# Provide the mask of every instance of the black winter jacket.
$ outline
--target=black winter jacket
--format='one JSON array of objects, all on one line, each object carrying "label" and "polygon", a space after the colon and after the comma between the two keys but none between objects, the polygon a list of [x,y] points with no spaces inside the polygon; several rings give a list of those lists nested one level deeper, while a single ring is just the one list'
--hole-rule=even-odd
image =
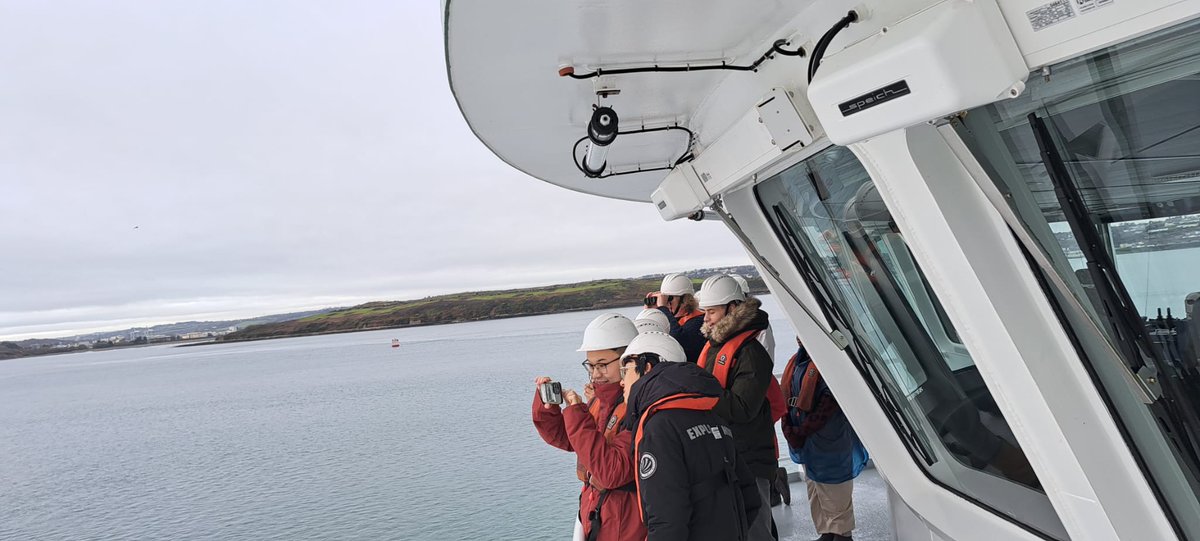
[{"label": "black winter jacket", "polygon": [[[754,477],[737,455],[730,427],[711,411],[675,409],[663,409],[653,414],[645,424],[635,459],[638,466],[640,493],[649,541],[732,541],[745,539],[746,529],[763,506],[759,498]],[[694,393],[717,398],[722,390],[714,377],[692,363],[663,363],[656,365],[631,387],[626,422],[635,430],[644,410],[661,398],[682,393]]]},{"label": "black winter jacket", "polygon": [[[774,477],[777,467],[775,430],[766,393],[773,374],[773,361],[763,345],[756,340],[749,340],[743,344],[736,357],[736,362],[720,401],[713,411],[728,422],[734,433],[739,454],[755,476],[769,479]],[[711,327],[702,328],[709,341],[705,370],[711,373],[717,364],[715,360],[723,344],[745,330],[761,330],[768,327],[768,314],[759,309],[761,302],[752,296]]]},{"label": "black winter jacket", "polygon": [[667,307],[658,307],[666,315],[670,324],[669,334],[683,347],[688,363],[696,363],[707,340],[701,332],[701,328],[703,324],[703,317],[696,317],[689,320],[683,325],[679,325],[678,320]]}]

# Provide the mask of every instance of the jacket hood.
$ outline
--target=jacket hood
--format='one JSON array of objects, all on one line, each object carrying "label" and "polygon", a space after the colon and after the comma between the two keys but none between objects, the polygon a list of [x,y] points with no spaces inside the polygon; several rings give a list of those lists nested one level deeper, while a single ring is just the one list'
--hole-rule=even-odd
[{"label": "jacket hood", "polygon": [[627,428],[633,431],[644,410],[662,398],[681,393],[689,393],[712,397],[722,396],[723,389],[717,379],[702,368],[693,363],[660,362],[655,365],[644,375],[635,382],[631,388],[626,417]]},{"label": "jacket hood", "polygon": [[768,314],[760,309],[761,301],[755,297],[747,297],[745,301],[740,304],[714,325],[704,324],[701,328],[701,333],[712,341],[720,344],[725,342],[740,332],[747,330],[765,330],[769,324]]}]

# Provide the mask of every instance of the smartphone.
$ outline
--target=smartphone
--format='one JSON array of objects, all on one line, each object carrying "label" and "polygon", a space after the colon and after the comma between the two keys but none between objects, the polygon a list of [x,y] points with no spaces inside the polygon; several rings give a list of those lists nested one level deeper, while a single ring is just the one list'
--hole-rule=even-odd
[{"label": "smartphone", "polygon": [[559,382],[552,381],[543,383],[539,387],[539,391],[542,402],[546,404],[560,405],[563,401],[562,396],[562,388]]}]

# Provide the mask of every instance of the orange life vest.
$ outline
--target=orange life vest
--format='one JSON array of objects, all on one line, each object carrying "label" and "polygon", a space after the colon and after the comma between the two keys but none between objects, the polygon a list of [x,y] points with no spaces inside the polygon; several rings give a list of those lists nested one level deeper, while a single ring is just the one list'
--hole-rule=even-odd
[{"label": "orange life vest", "polygon": [[[712,374],[716,377],[723,388],[728,388],[728,378],[737,360],[736,355],[744,343],[755,338],[759,332],[758,330],[751,330],[742,332],[722,345],[715,359],[716,364],[713,369]],[[707,368],[707,361],[712,342],[707,340],[698,358],[698,365],[702,368]]]},{"label": "orange life vest", "polygon": [[710,411],[716,404],[719,398],[709,397],[691,393],[682,393],[665,397],[652,404],[642,415],[636,429],[634,441],[634,457],[639,463],[639,469],[634,478],[637,490],[639,514],[643,521],[645,520],[640,488],[641,470],[641,458],[640,446],[644,432],[644,426],[651,416],[659,411],[673,409],[680,409],[702,411]]},{"label": "orange life vest", "polygon": [[798,354],[794,354],[789,360],[783,374],[783,394],[787,401],[787,406],[797,408],[805,412],[811,412],[814,404],[817,386],[820,376],[819,371],[815,363],[810,360],[801,380],[801,387],[798,392],[793,398],[792,387],[796,362],[798,361]]},{"label": "orange life vest", "polygon": [[703,317],[704,312],[696,310],[682,317],[677,318],[679,327],[685,324],[689,321],[697,317]]},{"label": "orange life vest", "polygon": [[[622,400],[614,409],[612,414],[604,426],[604,436],[606,441],[611,444],[615,436],[619,429],[620,419],[623,418],[626,412],[626,405]],[[588,408],[590,414],[596,422],[597,426],[601,426],[600,412],[600,401],[593,399]],[[588,483],[590,475],[583,463],[577,458],[577,476],[579,480]]]},{"label": "orange life vest", "polygon": [[[716,364],[712,373],[718,380],[723,388],[728,388],[729,383],[728,379],[737,359],[736,355],[744,343],[750,340],[756,339],[760,331],[756,330],[744,331],[722,345],[715,360]],[[779,388],[779,383],[772,373],[765,397],[771,412],[772,423],[777,422],[786,412],[786,404],[782,402],[784,394]],[[706,368],[709,350],[712,342],[708,340],[700,354],[698,365],[702,368]],[[775,439],[776,458],[779,458],[777,438],[773,435]]]}]

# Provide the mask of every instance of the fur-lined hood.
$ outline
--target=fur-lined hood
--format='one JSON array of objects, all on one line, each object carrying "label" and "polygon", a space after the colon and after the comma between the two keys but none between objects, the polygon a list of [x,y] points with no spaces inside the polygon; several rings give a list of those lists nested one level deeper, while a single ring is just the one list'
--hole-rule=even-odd
[{"label": "fur-lined hood", "polygon": [[737,334],[745,330],[762,330],[768,327],[768,314],[760,309],[761,301],[754,297],[747,297],[745,301],[736,307],[727,315],[714,325],[704,324],[701,328],[701,333],[706,337],[719,344],[723,343]]}]

